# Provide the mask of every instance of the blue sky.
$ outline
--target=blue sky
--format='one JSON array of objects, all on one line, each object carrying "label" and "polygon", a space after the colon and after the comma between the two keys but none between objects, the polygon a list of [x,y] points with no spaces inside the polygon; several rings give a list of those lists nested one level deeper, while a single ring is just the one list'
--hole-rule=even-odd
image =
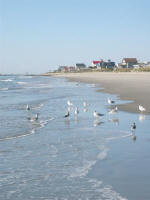
[{"label": "blue sky", "polygon": [[150,1],[148,0],[66,0],[0,0],[0,73],[26,73],[24,72],[38,73],[45,72],[55,68],[60,65],[72,65],[78,62],[83,62],[88,65],[94,60],[103,58],[104,59],[112,59],[113,61],[120,62],[123,57],[135,57],[142,61],[150,60]]}]

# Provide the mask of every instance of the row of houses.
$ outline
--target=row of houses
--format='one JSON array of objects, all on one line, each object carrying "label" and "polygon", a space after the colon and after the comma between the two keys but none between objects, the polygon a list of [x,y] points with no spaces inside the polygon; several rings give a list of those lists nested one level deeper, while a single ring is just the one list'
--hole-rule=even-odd
[{"label": "row of houses", "polygon": [[85,70],[90,69],[106,69],[123,68],[135,68],[146,67],[150,67],[150,62],[142,62],[144,63],[138,62],[139,61],[135,58],[123,58],[121,63],[116,63],[113,61],[109,60],[105,61],[102,59],[100,60],[96,60],[92,61],[91,65],[89,66],[87,66],[83,63],[76,63],[75,66],[59,66],[58,70],[56,71],[63,72],[72,72]]}]

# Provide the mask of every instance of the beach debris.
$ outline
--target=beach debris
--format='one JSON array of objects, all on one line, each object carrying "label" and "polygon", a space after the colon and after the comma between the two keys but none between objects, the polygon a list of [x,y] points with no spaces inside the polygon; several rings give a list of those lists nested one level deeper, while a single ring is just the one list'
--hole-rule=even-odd
[{"label": "beach debris", "polygon": [[108,104],[114,104],[115,102],[115,101],[109,98],[108,99]]},{"label": "beach debris", "polygon": [[147,110],[141,105],[139,105],[138,109],[139,107],[139,111],[144,112]]},{"label": "beach debris", "polygon": [[99,113],[96,111],[94,111],[93,116],[97,118],[104,116],[104,114]]}]

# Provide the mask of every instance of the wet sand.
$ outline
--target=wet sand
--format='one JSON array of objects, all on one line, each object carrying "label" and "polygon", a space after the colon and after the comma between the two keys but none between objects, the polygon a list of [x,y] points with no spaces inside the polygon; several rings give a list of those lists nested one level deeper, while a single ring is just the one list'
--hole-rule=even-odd
[{"label": "wet sand", "polygon": [[139,113],[138,108],[139,104],[143,105],[146,109],[146,114],[150,113],[150,73],[148,72],[85,72],[83,73],[59,73],[54,75],[57,77],[63,77],[67,78],[71,81],[83,82],[87,83],[98,84],[99,87],[104,89],[100,90],[101,91],[112,94],[116,94],[117,95],[123,100],[130,100],[134,102],[123,105],[118,106],[121,110],[129,112]]}]

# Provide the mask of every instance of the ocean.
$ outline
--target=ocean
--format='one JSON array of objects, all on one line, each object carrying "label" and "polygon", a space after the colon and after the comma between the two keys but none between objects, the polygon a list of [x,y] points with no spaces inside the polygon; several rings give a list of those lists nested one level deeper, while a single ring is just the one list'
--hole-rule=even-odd
[{"label": "ocean", "polygon": [[[118,112],[112,113],[108,112],[115,106],[108,105],[107,99],[110,98],[114,100],[116,106],[127,102],[120,100],[118,95],[112,95],[101,92],[97,92],[98,88],[93,84],[86,84],[78,82],[69,82],[65,79],[61,78],[34,76],[0,76],[0,200],[107,200],[150,200],[150,172],[149,168],[150,164],[150,115],[129,113],[118,110]],[[137,127],[135,132],[136,140],[133,140],[132,134],[130,127],[134,121]],[[92,114],[95,110],[100,113],[105,115],[96,120]],[[38,120],[28,120],[33,117],[38,113],[39,116]],[[77,116],[74,113],[75,106],[80,110]],[[72,101],[73,106],[68,108],[67,101]],[[65,113],[69,108],[70,116],[65,118]],[[87,102],[88,106],[84,109],[83,102]],[[25,109],[28,104],[31,110]]]}]

